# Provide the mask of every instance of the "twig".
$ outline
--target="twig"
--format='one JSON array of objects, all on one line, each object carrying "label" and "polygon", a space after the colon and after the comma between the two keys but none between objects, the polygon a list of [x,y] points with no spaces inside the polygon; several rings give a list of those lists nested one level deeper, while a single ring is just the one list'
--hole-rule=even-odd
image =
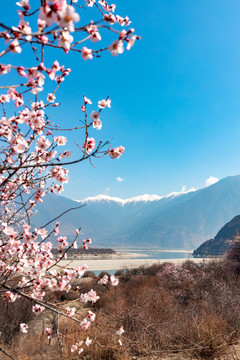
[{"label": "twig", "polygon": [[10,359],[14,360],[18,360],[17,359],[13,357],[4,350],[1,348],[0,347],[0,351],[10,358]]},{"label": "twig", "polygon": [[44,228],[50,224],[64,215],[70,211],[78,209],[83,207],[87,204],[84,204],[73,208],[71,208],[65,211],[50,221],[44,225],[40,227],[40,229]]}]

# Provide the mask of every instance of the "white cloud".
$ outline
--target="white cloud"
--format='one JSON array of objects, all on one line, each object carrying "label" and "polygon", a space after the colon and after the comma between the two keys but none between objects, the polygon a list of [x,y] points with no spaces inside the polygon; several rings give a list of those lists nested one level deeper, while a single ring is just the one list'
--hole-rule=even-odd
[{"label": "white cloud", "polygon": [[115,179],[119,182],[122,182],[124,179],[120,177],[118,177]]},{"label": "white cloud", "polygon": [[110,188],[108,187],[106,187],[104,193],[105,195],[109,194],[110,190]]},{"label": "white cloud", "polygon": [[210,176],[210,177],[206,179],[205,183],[205,187],[207,187],[214,184],[220,180],[216,177],[212,176]]}]

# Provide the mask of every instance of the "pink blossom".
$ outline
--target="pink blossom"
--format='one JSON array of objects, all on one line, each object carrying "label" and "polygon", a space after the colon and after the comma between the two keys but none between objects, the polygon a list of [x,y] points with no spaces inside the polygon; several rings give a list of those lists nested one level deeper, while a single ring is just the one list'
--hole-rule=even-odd
[{"label": "pink blossom", "polygon": [[45,192],[42,188],[38,187],[36,190],[35,194],[33,198],[37,204],[37,202],[41,203],[43,202],[42,198],[44,197],[46,193]]},{"label": "pink blossom", "polygon": [[94,313],[90,310],[87,312],[87,318],[90,322],[94,322],[96,314]]},{"label": "pink blossom", "polygon": [[121,40],[127,35],[127,31],[124,29],[120,32],[119,39]]},{"label": "pink blossom", "polygon": [[83,343],[83,341],[81,341],[71,346],[71,352],[79,351],[78,352],[78,354],[81,354],[83,352],[83,348],[81,346]]},{"label": "pink blossom", "polygon": [[51,145],[50,141],[48,139],[47,140],[45,136],[41,136],[41,138],[40,136],[37,142],[38,149],[43,150],[44,150],[48,149]]},{"label": "pink blossom", "polygon": [[85,104],[92,104],[92,101],[85,96],[84,95],[84,100]]},{"label": "pink blossom", "polygon": [[66,169],[64,169],[60,166],[54,166],[50,171],[51,177],[56,179],[58,181],[62,183],[67,183],[69,178],[68,177],[68,170]]},{"label": "pink blossom", "polygon": [[[20,31],[25,34],[25,37],[27,41],[31,41],[32,39],[31,33],[32,33],[31,27],[30,27],[28,22],[24,21],[20,21],[22,22],[19,24],[17,28],[13,26],[12,29],[17,31],[21,30]],[[22,38],[23,35],[22,34],[18,34],[18,37],[21,38]]]},{"label": "pink blossom", "polygon": [[63,245],[61,246],[68,246],[67,237],[65,236],[61,236],[57,238],[57,241],[61,244]]},{"label": "pink blossom", "polygon": [[102,122],[99,117],[100,117],[100,113],[98,112],[93,111],[90,116],[93,120],[92,122],[93,128],[97,128],[95,129],[100,130],[102,127]]},{"label": "pink blossom", "polygon": [[34,304],[36,305],[33,305],[32,310],[36,315],[39,315],[45,308],[45,307],[38,304]]},{"label": "pink blossom", "polygon": [[113,286],[117,286],[119,284],[119,280],[113,275],[111,275],[110,279],[112,287]]},{"label": "pink blossom", "polygon": [[88,295],[86,292],[85,294],[81,294],[80,297],[80,301],[83,303],[87,303],[89,298],[88,299]]},{"label": "pink blossom", "polygon": [[95,0],[85,0],[87,6],[89,7],[93,7],[94,3],[97,1]]},{"label": "pink blossom", "polygon": [[103,18],[105,18],[103,19],[111,25],[115,24],[117,21],[116,17],[111,13],[107,14],[104,14]]},{"label": "pink blossom", "polygon": [[116,6],[115,4],[111,4],[110,7],[105,0],[101,0],[97,2],[101,5],[102,5],[103,9],[108,12],[112,12],[110,11],[114,12],[115,10]]},{"label": "pink blossom", "polygon": [[83,249],[88,249],[88,244],[86,244],[86,240],[83,240]]},{"label": "pink blossom", "polygon": [[72,345],[71,347],[71,351],[72,353],[76,351],[77,351],[78,347],[77,345]]},{"label": "pink blossom", "polygon": [[90,59],[90,61],[93,57],[92,52],[92,50],[87,48],[88,47],[83,47],[81,51],[82,51],[82,56],[85,61]]},{"label": "pink blossom", "polygon": [[127,17],[124,18],[118,15],[116,15],[116,19],[121,26],[127,26],[131,24],[131,21],[129,21],[129,17],[125,16]]},{"label": "pink blossom", "polygon": [[98,102],[98,107],[102,109],[104,109],[107,105],[107,107],[111,108],[111,100],[109,99],[105,100],[102,100]]},{"label": "pink blossom", "polygon": [[56,75],[56,72],[60,70],[59,62],[57,60],[55,61],[54,62],[51,69],[47,71],[48,74],[51,80],[54,80]]},{"label": "pink blossom", "polygon": [[37,234],[40,235],[42,239],[43,239],[47,237],[47,233],[48,233],[46,229],[45,228],[41,228],[39,229],[35,229],[35,232],[39,233]]},{"label": "pink blossom", "polygon": [[75,249],[79,248],[78,247],[76,239],[73,243],[73,248]]},{"label": "pink blossom", "polygon": [[86,303],[89,301],[92,301],[90,302],[95,303],[99,298],[99,297],[96,292],[92,289],[87,293],[81,294],[80,299],[81,302]]},{"label": "pink blossom", "polygon": [[128,39],[128,42],[126,50],[130,50],[133,45],[134,45],[135,41],[137,38],[137,37],[138,36],[134,35],[129,38],[131,39]]},{"label": "pink blossom", "polygon": [[116,335],[121,336],[124,332],[123,326],[119,327],[117,331],[116,330]]},{"label": "pink blossom", "polygon": [[86,319],[84,319],[80,324],[81,327],[83,331],[87,331],[90,325],[90,322]]},{"label": "pink blossom", "polygon": [[66,309],[67,316],[70,317],[75,315],[76,308],[74,307],[70,308],[69,305]]},{"label": "pink blossom", "polygon": [[96,25],[92,25],[92,24],[88,26],[87,25],[87,29],[88,33],[92,36],[90,36],[90,40],[94,42],[95,43],[101,40],[101,36],[99,32],[98,31],[98,27]]},{"label": "pink blossom", "polygon": [[17,91],[13,88],[11,87],[10,89],[9,87],[8,94],[9,95],[11,100],[16,100],[18,95]]},{"label": "pink blossom", "polygon": [[15,4],[21,7],[24,7],[22,8],[26,11],[30,10],[30,7],[29,0],[22,0],[18,2]]},{"label": "pink blossom", "polygon": [[17,234],[16,230],[15,232],[13,228],[8,226],[3,223],[2,222],[3,227],[2,228],[2,232],[6,235],[11,238],[14,238]]},{"label": "pink blossom", "polygon": [[54,142],[56,142],[58,146],[64,146],[66,144],[67,140],[68,139],[64,136],[56,136],[58,137],[54,137]]},{"label": "pink blossom", "polygon": [[100,298],[99,297],[96,292],[96,290],[95,292],[92,288],[88,293],[89,302],[90,301],[93,303],[98,302],[96,301]]},{"label": "pink blossom", "polygon": [[0,64],[0,75],[2,75],[6,74],[11,70],[11,66],[10,65],[6,65]]},{"label": "pink blossom", "polygon": [[97,30],[97,32],[92,32],[90,38],[91,41],[95,43],[99,41],[101,41],[101,39],[102,39],[100,34]]},{"label": "pink blossom", "polygon": [[58,46],[62,47],[67,54],[70,49],[71,45],[71,44],[73,41],[73,37],[68,31],[64,30],[60,35],[58,39],[59,39],[58,42]]},{"label": "pink blossom", "polygon": [[87,149],[86,150],[86,153],[89,154],[94,150],[95,146],[95,139],[93,138],[87,138],[87,141],[83,143],[83,148]]},{"label": "pink blossom", "polygon": [[59,24],[62,28],[66,28],[69,32],[74,32],[74,21],[75,23],[78,22],[80,19],[80,17],[78,13],[76,12],[74,7],[70,5],[67,5],[62,11],[58,12],[58,14],[60,18]]},{"label": "pink blossom", "polygon": [[90,340],[88,336],[87,339],[85,341],[86,346],[90,346],[92,344],[92,340],[91,339]]},{"label": "pink blossom", "polygon": [[56,12],[51,10],[50,6],[46,3],[45,4],[45,5],[40,8],[39,16],[38,21],[38,26],[41,28],[43,28],[47,26],[51,26],[55,21],[56,23],[58,19],[57,14]]},{"label": "pink blossom", "polygon": [[10,45],[9,46],[11,52],[14,53],[21,53],[22,51],[22,50],[17,39],[14,39]]},{"label": "pink blossom", "polygon": [[51,339],[51,329],[49,328],[45,328],[45,332],[49,340]]},{"label": "pink blossom", "polygon": [[38,35],[37,37],[39,41],[43,44],[47,44],[49,40],[49,38],[45,35]]},{"label": "pink blossom", "polygon": [[53,103],[56,98],[54,94],[49,93],[47,97],[47,101],[51,103]]},{"label": "pink blossom", "polygon": [[28,325],[24,323],[21,323],[20,326],[20,331],[23,333],[27,333],[28,331]]},{"label": "pink blossom", "polygon": [[123,53],[124,50],[123,43],[120,39],[119,41],[114,41],[108,48],[108,49],[111,53],[114,56],[118,56],[118,55]]},{"label": "pink blossom", "polygon": [[35,86],[37,87],[33,87],[31,91],[31,93],[35,94],[35,95],[42,91],[43,91],[43,87],[39,87]]},{"label": "pink blossom", "polygon": [[0,103],[10,102],[10,98],[8,94],[2,94],[0,97]]},{"label": "pink blossom", "polygon": [[124,153],[125,148],[122,146],[120,146],[109,150],[108,152],[109,156],[113,159],[118,158]]},{"label": "pink blossom", "polygon": [[6,291],[5,293],[5,297],[9,302],[13,302],[20,296],[16,293],[14,293],[10,291]]},{"label": "pink blossom", "polygon": [[94,120],[98,120],[100,116],[100,112],[98,112],[92,111],[91,115],[89,116]]},{"label": "pink blossom", "polygon": [[65,151],[64,154],[66,158],[69,158],[71,155],[71,151]]},{"label": "pink blossom", "polygon": [[27,75],[26,71],[23,70],[25,69],[21,66],[17,68],[17,71],[20,76],[24,77],[28,76]]},{"label": "pink blossom", "polygon": [[19,107],[23,105],[24,103],[22,96],[23,95],[18,94],[16,98],[15,105],[17,107]]},{"label": "pink blossom", "polygon": [[103,285],[104,285],[108,283],[108,279],[109,280],[107,275],[104,275],[98,282],[98,284]]}]

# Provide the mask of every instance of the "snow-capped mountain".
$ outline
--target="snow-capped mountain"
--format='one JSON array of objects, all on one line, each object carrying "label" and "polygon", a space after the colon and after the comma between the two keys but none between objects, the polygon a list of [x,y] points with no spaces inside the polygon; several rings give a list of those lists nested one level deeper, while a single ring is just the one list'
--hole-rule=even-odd
[{"label": "snow-capped mountain", "polygon": [[61,235],[74,236],[76,228],[81,227],[81,233],[82,238],[89,236],[93,239],[95,246],[105,246],[118,247],[122,246],[133,247],[156,247],[166,249],[194,249],[207,239],[213,237],[220,228],[234,217],[240,213],[240,176],[234,176],[223,179],[209,187],[194,191],[184,191],[163,196],[153,195],[144,195],[126,199],[115,198],[105,195],[87,198],[79,201],[74,201],[57,195],[48,195],[44,198],[44,202],[38,208],[38,213],[34,218],[34,226],[41,226],[70,208],[78,208],[69,212],[59,219],[61,223]]},{"label": "snow-capped mountain", "polygon": [[158,201],[164,198],[169,198],[182,195],[191,192],[196,191],[195,187],[190,189],[186,191],[184,188],[181,192],[171,192],[171,193],[164,196],[160,196],[155,194],[151,195],[147,194],[141,195],[138,196],[125,199],[122,199],[118,197],[114,197],[106,195],[100,194],[96,196],[92,197],[88,197],[82,200],[73,200],[75,201],[83,203],[96,202],[103,202],[101,201],[110,202],[115,202],[120,204],[124,206],[124,205],[132,203],[137,203],[142,202],[146,203],[147,202]]}]

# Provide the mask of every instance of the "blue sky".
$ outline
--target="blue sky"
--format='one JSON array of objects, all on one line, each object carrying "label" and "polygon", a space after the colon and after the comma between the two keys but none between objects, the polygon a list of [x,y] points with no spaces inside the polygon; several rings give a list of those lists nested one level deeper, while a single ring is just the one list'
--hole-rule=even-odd
[{"label": "blue sky", "polygon": [[[239,23],[240,3],[236,0],[203,0],[199,1],[185,0],[116,0],[116,13],[129,16],[136,31],[142,38],[132,49],[115,58],[108,52],[104,53],[101,58],[86,62],[78,54],[66,55],[53,52],[49,53],[49,66],[56,57],[63,63],[72,68],[72,72],[59,91],[57,100],[62,103],[62,108],[54,111],[56,121],[71,125],[76,123],[82,116],[80,109],[83,93],[95,102],[109,95],[112,101],[112,108],[104,111],[102,116],[103,128],[100,133],[93,130],[92,135],[111,141],[114,146],[122,144],[127,149],[121,159],[113,160],[106,158],[94,161],[95,169],[88,163],[72,166],[70,173],[71,177],[63,195],[74,199],[78,199],[102,193],[125,198],[147,193],[161,195],[180,190],[183,186],[200,188],[204,186],[206,179],[210,176],[221,178],[240,173],[240,34]],[[14,0],[11,5],[7,2],[10,11],[15,9]],[[73,143],[75,137],[71,136],[69,141]],[[84,11],[80,21],[84,23]],[[117,177],[123,178],[121,182],[117,181]],[[91,48],[91,42],[85,45]],[[106,41],[111,41],[107,34]],[[92,110],[98,108],[93,105]]]}]

